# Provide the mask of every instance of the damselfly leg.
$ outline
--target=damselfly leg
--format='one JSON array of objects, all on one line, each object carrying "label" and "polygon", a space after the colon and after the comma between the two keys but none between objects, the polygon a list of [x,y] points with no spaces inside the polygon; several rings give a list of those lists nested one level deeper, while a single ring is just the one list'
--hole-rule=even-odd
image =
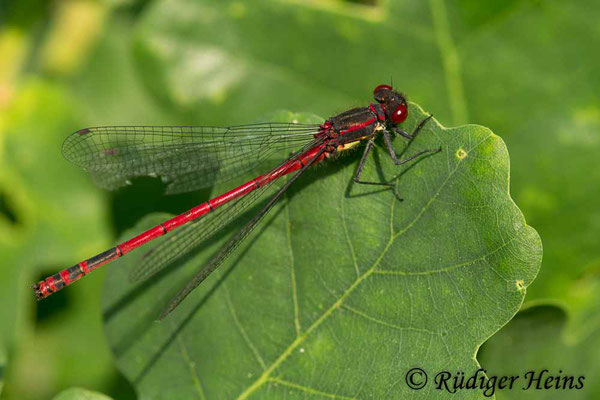
[{"label": "damselfly leg", "polygon": [[[383,182],[361,181],[360,177],[367,159],[373,148],[374,144],[374,136],[367,143],[353,179],[354,182],[360,184],[380,186],[385,186],[391,188],[398,200],[403,201],[403,199],[397,190],[396,183],[397,175],[388,181]],[[383,130],[383,140],[389,155],[394,164],[398,166],[406,163],[426,154],[432,154],[441,151],[441,147],[434,149],[428,149],[420,151],[402,160],[399,160],[391,142],[390,134],[388,130]],[[395,126],[391,127],[395,133],[406,138],[411,142],[414,140],[422,128],[432,117],[431,115],[421,121],[410,135]]]}]

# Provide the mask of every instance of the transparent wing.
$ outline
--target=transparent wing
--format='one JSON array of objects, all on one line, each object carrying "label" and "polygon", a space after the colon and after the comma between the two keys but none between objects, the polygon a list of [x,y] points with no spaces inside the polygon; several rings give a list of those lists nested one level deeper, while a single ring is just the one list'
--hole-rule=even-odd
[{"label": "transparent wing", "polygon": [[[144,280],[155,274],[176,260],[185,257],[198,248],[204,242],[236,218],[246,210],[267,192],[272,192],[278,185],[271,181],[265,185],[236,200],[225,204],[213,211],[185,225],[172,233],[161,242],[142,256],[141,262],[130,272],[129,279],[134,282]],[[319,144],[321,139],[317,139],[310,143],[294,154],[288,160]],[[271,170],[276,170],[288,162],[287,160]]]},{"label": "transparent wing", "polygon": [[107,189],[114,189],[129,183],[130,179],[141,176],[160,176],[168,185],[165,192],[172,194],[195,190],[234,178],[270,159],[270,156],[285,150],[297,149],[312,141],[319,130],[319,124],[262,123],[258,124],[226,127],[190,126],[110,126],[86,128],[71,134],[63,144],[63,154],[65,158],[89,172],[96,184]]}]

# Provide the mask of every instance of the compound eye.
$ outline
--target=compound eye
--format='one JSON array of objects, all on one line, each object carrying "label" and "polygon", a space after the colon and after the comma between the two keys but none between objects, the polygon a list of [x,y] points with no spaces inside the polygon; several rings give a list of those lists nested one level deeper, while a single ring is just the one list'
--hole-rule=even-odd
[{"label": "compound eye", "polygon": [[391,90],[393,90],[391,86],[383,84],[376,87],[373,92],[373,95],[376,95],[377,92],[382,89]]},{"label": "compound eye", "polygon": [[391,115],[391,120],[395,123],[401,123],[405,121],[407,117],[408,113],[407,106],[403,103],[402,103],[395,109]]}]

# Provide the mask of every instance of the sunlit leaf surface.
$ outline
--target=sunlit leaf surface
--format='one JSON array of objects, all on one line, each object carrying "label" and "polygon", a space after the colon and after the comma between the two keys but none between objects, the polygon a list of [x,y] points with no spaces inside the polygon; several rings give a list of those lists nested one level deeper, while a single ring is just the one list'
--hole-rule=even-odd
[{"label": "sunlit leaf surface", "polygon": [[[366,165],[364,180],[376,180],[402,173],[396,184],[405,198],[402,203],[389,191],[379,191],[350,184],[359,154],[354,153],[308,172],[255,232],[226,263],[161,324],[153,321],[172,295],[225,239],[217,238],[181,268],[177,264],[158,277],[134,286],[126,278],[145,251],[138,251],[111,265],[105,288],[105,316],[107,333],[121,371],[136,384],[143,396],[158,398],[196,397],[215,398],[296,398],[312,393],[349,398],[390,398],[412,393],[403,382],[408,367],[417,365],[428,371],[447,369],[473,370],[478,366],[473,356],[478,346],[509,319],[518,309],[541,261],[541,244],[536,232],[528,226],[508,194],[508,156],[503,141],[484,127],[471,125],[447,130],[432,120],[404,153],[408,155],[420,149],[442,147],[442,151],[403,168],[393,166],[384,151],[378,151]],[[411,129],[427,115],[414,104],[406,128]],[[164,215],[147,218],[127,235],[164,220]],[[406,142],[399,137],[394,142],[398,151],[403,151]],[[234,231],[239,223],[225,231]],[[430,386],[423,393],[434,391]]]}]

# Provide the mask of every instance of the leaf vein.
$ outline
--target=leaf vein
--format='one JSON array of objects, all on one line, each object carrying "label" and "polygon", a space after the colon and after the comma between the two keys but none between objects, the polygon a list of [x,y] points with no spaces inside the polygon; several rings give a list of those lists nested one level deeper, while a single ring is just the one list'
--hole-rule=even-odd
[{"label": "leaf vein", "polygon": [[227,306],[230,311],[232,318],[242,337],[254,355],[258,362],[261,366],[264,371],[266,369],[266,365],[258,350],[254,345],[248,335],[246,331],[238,317],[233,305],[227,286],[223,284]]},{"label": "leaf vein", "polygon": [[[374,271],[375,274],[390,275],[413,276],[424,276],[448,272],[459,268],[472,265],[485,260],[490,256],[502,250],[502,249],[518,239],[518,234],[508,241],[504,242],[496,248],[481,256],[471,260],[459,263],[446,267],[434,270],[420,271],[409,272],[396,270],[386,270],[378,269]],[[506,281],[506,278],[494,271],[501,278]]]},{"label": "leaf vein", "polygon": [[291,218],[289,208],[289,198],[286,194],[285,197],[287,203],[285,207],[287,220],[286,227],[286,232],[287,246],[289,251],[290,261],[290,277],[292,289],[292,300],[294,311],[294,324],[297,336],[300,336],[301,332],[301,326],[299,318],[299,307],[297,295],[297,287],[295,269],[295,261],[291,239]]},{"label": "leaf vein", "polygon": [[327,398],[343,400],[358,400],[353,397],[349,397],[325,392],[299,384],[287,381],[277,378],[269,378],[268,381],[271,382],[296,389],[311,394],[315,395],[319,395]]},{"label": "leaf vein", "polygon": [[178,346],[186,364],[188,365],[194,386],[195,389],[198,394],[200,400],[205,400],[206,398],[199,377],[196,371],[195,364],[191,359],[187,350],[187,348],[180,335],[177,335],[177,340]]},{"label": "leaf vein", "polygon": [[344,235],[348,245],[353,262],[357,277],[360,275],[360,272],[355,252],[348,230],[346,222],[345,194],[344,190],[340,192],[342,196],[341,203],[341,214],[342,224]]},{"label": "leaf vein", "polygon": [[405,327],[390,323],[386,321],[378,319],[363,312],[353,307],[344,304],[341,307],[355,314],[372,322],[391,328],[398,330],[405,331],[413,331],[438,336],[439,334],[433,331],[427,330],[428,329],[417,328],[406,326]]}]

